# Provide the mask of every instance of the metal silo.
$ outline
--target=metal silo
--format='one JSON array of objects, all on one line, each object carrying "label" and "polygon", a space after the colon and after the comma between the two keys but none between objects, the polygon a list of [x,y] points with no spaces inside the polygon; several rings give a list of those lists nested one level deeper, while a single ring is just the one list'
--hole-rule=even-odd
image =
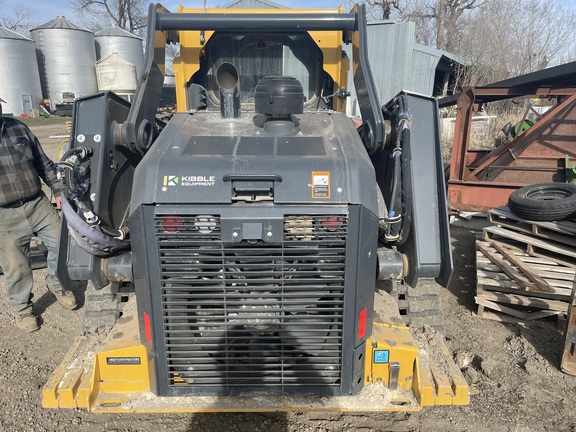
[{"label": "metal silo", "polygon": [[142,39],[125,30],[118,27],[113,26],[96,33],[94,37],[95,41],[97,60],[103,59],[114,53],[118,53],[122,58],[135,65],[138,79],[139,79],[143,69],[144,59]]},{"label": "metal silo", "polygon": [[43,87],[44,96],[50,100],[51,108],[55,109],[57,104],[70,104],[75,98],[97,92],[97,84],[95,68],[96,58],[93,33],[75,24],[61,16],[32,30],[31,35],[36,43],[41,80]]},{"label": "metal silo", "polygon": [[34,41],[0,26],[0,72],[0,97],[7,102],[3,106],[3,111],[17,116],[26,115],[33,115],[37,112],[42,101],[42,94]]},{"label": "metal silo", "polygon": [[137,85],[136,67],[130,62],[126,60],[117,53],[113,53],[108,56],[99,60],[96,64],[96,69],[99,91],[105,91],[110,90],[130,101],[135,92]]}]

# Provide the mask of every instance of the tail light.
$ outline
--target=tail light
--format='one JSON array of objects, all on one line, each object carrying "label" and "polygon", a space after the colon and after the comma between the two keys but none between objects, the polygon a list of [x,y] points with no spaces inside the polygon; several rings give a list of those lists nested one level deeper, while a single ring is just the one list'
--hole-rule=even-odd
[{"label": "tail light", "polygon": [[180,232],[183,226],[184,222],[182,218],[178,216],[174,215],[166,215],[159,220],[159,224],[162,230],[163,230],[167,233],[174,234]]},{"label": "tail light", "polygon": [[345,221],[345,218],[342,216],[324,216],[326,217],[322,217],[320,221],[322,226],[327,230],[330,231],[335,231],[341,228]]}]

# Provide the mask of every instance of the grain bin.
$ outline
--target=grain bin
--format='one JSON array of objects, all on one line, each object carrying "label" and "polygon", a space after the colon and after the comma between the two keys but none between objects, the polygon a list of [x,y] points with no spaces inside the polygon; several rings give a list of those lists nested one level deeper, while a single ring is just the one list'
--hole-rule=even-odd
[{"label": "grain bin", "polygon": [[93,33],[73,23],[62,16],[58,16],[57,18],[32,30],[31,35],[36,44],[40,74],[44,96],[50,100],[51,109],[55,109],[57,105],[70,104],[75,98],[97,92],[97,84],[95,68],[96,58]]},{"label": "grain bin", "polygon": [[136,66],[137,79],[139,79],[143,69],[144,59],[142,40],[138,37],[129,32],[118,27],[113,26],[96,33],[94,38],[95,42],[96,54],[98,60],[104,59],[113,53],[117,53],[123,58]]},{"label": "grain bin", "polygon": [[135,92],[137,85],[136,66],[122,57],[117,53],[113,53],[97,62],[96,67],[98,86],[99,91],[103,91],[110,90],[123,97],[128,100],[131,100],[131,97]]},{"label": "grain bin", "polygon": [[3,113],[11,113],[16,116],[27,115],[35,116],[42,101],[42,95],[39,72],[35,50],[35,46],[33,41],[10,30],[0,26],[0,97],[7,102],[3,105]]}]

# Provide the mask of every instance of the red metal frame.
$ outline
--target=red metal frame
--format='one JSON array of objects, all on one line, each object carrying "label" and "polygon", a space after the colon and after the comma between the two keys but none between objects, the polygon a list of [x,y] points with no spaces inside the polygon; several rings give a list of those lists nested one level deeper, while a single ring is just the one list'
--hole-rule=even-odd
[{"label": "red metal frame", "polygon": [[[507,203],[509,195],[517,188],[536,183],[555,181],[565,181],[564,174],[565,155],[569,155],[571,159],[576,157],[576,86],[572,88],[558,87],[547,85],[524,85],[513,87],[468,87],[464,89],[457,101],[457,110],[450,173],[448,184],[448,204],[451,211],[480,211],[484,212]],[[470,150],[470,141],[473,113],[479,111],[483,103],[498,101],[518,97],[526,98],[549,97],[562,97],[562,101],[544,114],[536,124],[519,137],[511,142],[503,144],[492,151]]]}]

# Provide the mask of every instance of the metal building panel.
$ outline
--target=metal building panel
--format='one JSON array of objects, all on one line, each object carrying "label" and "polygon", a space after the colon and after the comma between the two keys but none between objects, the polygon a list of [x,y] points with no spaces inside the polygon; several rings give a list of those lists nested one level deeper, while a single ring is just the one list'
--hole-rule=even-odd
[{"label": "metal building panel", "polygon": [[435,73],[440,57],[436,55],[423,51],[415,47],[412,54],[412,58],[411,73],[406,75],[405,80],[405,90],[412,92],[428,96],[432,96],[433,94],[435,78]]},{"label": "metal building panel", "polygon": [[414,40],[414,33],[415,25],[411,22],[396,23],[391,20],[369,24],[367,33],[368,37],[369,59],[376,86],[379,94],[380,103],[384,104],[405,88],[406,77],[411,73],[411,63]]}]

